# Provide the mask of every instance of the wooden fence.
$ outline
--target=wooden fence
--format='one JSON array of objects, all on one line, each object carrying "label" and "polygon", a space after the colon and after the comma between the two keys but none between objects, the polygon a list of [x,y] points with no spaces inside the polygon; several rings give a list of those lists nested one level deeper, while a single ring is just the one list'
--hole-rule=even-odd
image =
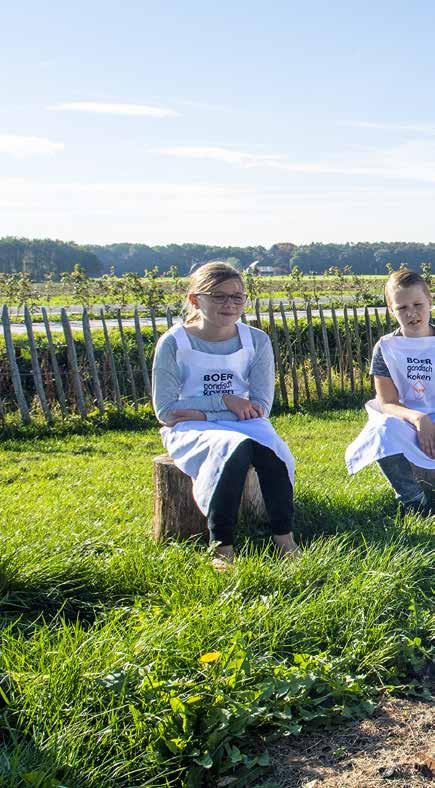
[{"label": "wooden fence", "polygon": [[[83,419],[95,408],[103,415],[107,403],[113,403],[120,409],[127,403],[136,407],[150,400],[151,392],[150,370],[155,345],[160,335],[154,310],[150,310],[150,330],[141,328],[138,311],[134,313],[134,330],[124,328],[119,310],[117,316],[117,328],[109,332],[103,311],[101,311],[99,341],[91,331],[88,312],[83,310],[80,336],[74,335],[65,309],[61,310],[62,334],[53,337],[46,311],[41,308],[45,333],[36,337],[29,308],[24,309],[25,337],[12,334],[8,307],[4,306],[1,313],[4,347],[0,349],[0,420],[9,412],[18,411],[24,423],[29,423],[33,413],[41,412],[49,424],[56,415],[79,414]],[[303,401],[327,398],[339,392],[363,391],[371,385],[368,368],[374,344],[380,336],[392,330],[389,310],[375,309],[372,316],[366,306],[363,315],[358,315],[356,307],[344,307],[342,317],[332,308],[330,317],[325,318],[324,311],[319,305],[319,316],[314,318],[309,303],[303,317],[294,304],[281,304],[277,312],[270,301],[267,317],[260,313],[260,305],[257,299],[253,315],[243,315],[242,320],[267,331],[271,337],[277,372],[276,389],[282,405],[298,407]],[[173,316],[168,308],[165,321],[169,329],[173,323]]]}]

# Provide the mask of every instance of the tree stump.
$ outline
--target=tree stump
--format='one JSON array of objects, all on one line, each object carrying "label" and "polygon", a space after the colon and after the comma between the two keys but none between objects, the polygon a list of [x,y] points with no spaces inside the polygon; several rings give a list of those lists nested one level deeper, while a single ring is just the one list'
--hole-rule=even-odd
[{"label": "tree stump", "polygon": [[[153,534],[155,540],[159,541],[166,538],[184,539],[195,536],[200,536],[208,541],[207,521],[195,503],[192,492],[192,480],[178,468],[167,454],[155,457],[153,461],[154,471],[154,511]],[[267,516],[259,483],[258,477],[252,466],[248,472],[242,497],[239,513],[239,517],[263,522],[267,520]]]},{"label": "tree stump", "polygon": [[420,483],[426,494],[429,498],[433,497],[435,490],[435,470],[422,468],[414,465],[412,465],[413,474],[417,481]]}]

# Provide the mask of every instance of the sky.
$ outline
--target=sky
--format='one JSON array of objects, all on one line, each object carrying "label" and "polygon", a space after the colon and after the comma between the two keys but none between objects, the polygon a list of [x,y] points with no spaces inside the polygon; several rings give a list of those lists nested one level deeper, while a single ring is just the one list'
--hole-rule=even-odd
[{"label": "sky", "polygon": [[270,245],[279,242],[435,241],[435,107],[432,96],[435,79],[435,6],[427,0],[413,2],[334,2],[280,0],[243,2],[182,0],[151,3],[146,0],[77,0],[73,3],[22,0],[21,4],[4,4],[1,16],[0,91],[0,236],[51,238],[93,244],[131,242],[151,245],[194,242],[221,245]]}]

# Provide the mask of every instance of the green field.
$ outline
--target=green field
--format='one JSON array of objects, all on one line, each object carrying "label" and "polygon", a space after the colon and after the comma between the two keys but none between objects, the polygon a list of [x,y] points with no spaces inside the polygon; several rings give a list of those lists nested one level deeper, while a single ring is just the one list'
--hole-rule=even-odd
[{"label": "green field", "polygon": [[157,428],[38,436],[36,428],[2,440],[0,474],[2,646],[0,692],[3,747],[0,754],[0,785],[78,788],[82,786],[215,786],[219,776],[237,775],[236,786],[253,785],[268,772],[267,738],[274,732],[297,732],[369,714],[382,692],[424,693],[421,678],[428,660],[431,629],[430,599],[433,519],[414,516],[399,521],[391,492],[375,466],[350,479],[344,467],[343,450],[365,421],[362,412],[338,411],[314,415],[303,413],[276,416],[273,423],[292,448],[297,461],[296,501],[298,538],[304,546],[303,557],[294,565],[274,558],[266,533],[248,535],[249,523],[239,533],[240,557],[231,573],[215,575],[206,548],[192,544],[155,545],[150,538],[152,510],[152,457],[162,451]]}]

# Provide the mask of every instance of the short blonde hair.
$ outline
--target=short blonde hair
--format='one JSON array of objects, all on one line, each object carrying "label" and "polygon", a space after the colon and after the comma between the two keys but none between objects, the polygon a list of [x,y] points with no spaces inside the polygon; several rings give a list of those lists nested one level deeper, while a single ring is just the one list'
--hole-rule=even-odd
[{"label": "short blonde hair", "polygon": [[184,322],[189,323],[195,322],[199,315],[199,311],[190,301],[188,297],[192,294],[208,293],[224,282],[233,279],[237,279],[243,287],[243,282],[241,274],[232,266],[222,261],[215,261],[201,266],[191,275],[186,300],[183,311],[185,318]]},{"label": "short blonde hair", "polygon": [[422,275],[410,269],[404,268],[392,273],[387,280],[385,287],[385,297],[387,305],[390,306],[393,294],[398,288],[407,288],[416,285],[420,285],[423,289],[427,297],[431,300],[431,294],[428,286]]}]

